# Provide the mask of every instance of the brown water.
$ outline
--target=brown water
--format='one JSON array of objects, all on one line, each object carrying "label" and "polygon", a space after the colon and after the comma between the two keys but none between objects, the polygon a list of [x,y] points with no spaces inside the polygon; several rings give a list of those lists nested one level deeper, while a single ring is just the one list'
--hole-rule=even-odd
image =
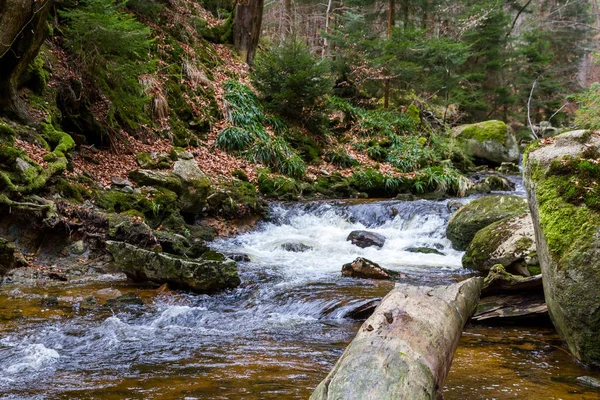
[{"label": "brown water", "polygon": [[[76,282],[56,283],[34,287],[0,286],[0,399],[177,399],[305,399],[326,375],[361,324],[344,317],[347,312],[371,299],[381,297],[391,289],[392,283],[340,278],[341,265],[361,255],[406,273],[409,283],[451,283],[466,276],[459,266],[461,254],[449,249],[444,233],[448,215],[444,202],[385,202],[350,206],[326,205],[308,209],[280,210],[273,222],[252,233],[215,244],[221,249],[249,253],[253,261],[239,264],[243,284],[235,290],[211,296],[158,290],[129,283],[119,276],[107,276]],[[446,388],[446,399],[519,398],[599,398],[600,393],[576,383],[575,378],[581,375],[599,376],[580,366],[561,348],[556,336],[550,329],[469,327],[461,343]],[[86,306],[83,299],[91,295],[99,298],[97,290],[111,286],[124,293],[133,291],[143,298],[144,306],[119,309]],[[344,240],[349,230],[367,227],[386,235],[388,240],[382,249],[359,249]],[[415,254],[402,250],[411,245],[426,245],[440,248],[447,256]],[[303,253],[283,251],[280,244],[290,241],[303,243],[313,248]],[[44,306],[40,298],[48,294],[59,296],[58,306]]]}]

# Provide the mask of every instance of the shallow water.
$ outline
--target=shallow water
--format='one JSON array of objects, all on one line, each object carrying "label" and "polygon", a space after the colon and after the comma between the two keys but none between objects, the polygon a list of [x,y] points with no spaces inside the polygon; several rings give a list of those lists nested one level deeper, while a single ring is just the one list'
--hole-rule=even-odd
[{"label": "shallow water", "polygon": [[[360,324],[345,317],[348,311],[375,298],[383,297],[392,287],[392,283],[341,278],[341,265],[362,256],[404,273],[409,283],[445,284],[466,278],[469,273],[460,267],[461,252],[453,251],[443,233],[449,216],[445,201],[421,201],[411,202],[389,201],[365,202],[328,202],[273,205],[270,220],[251,232],[213,244],[218,250],[248,254],[251,261],[238,264],[243,285],[226,293],[208,296],[158,290],[128,283],[120,275],[108,275],[94,280],[52,284],[46,287],[0,287],[0,398],[107,399],[135,398],[270,399],[305,399],[325,376],[353,337]],[[548,385],[545,396],[553,389],[563,399],[569,391],[578,390],[586,395],[597,395],[572,382],[571,376],[591,373],[578,365],[564,351],[537,349],[536,338],[552,336],[547,330],[507,331],[503,328],[468,328],[446,386],[446,398],[521,398]],[[124,311],[86,308],[81,299],[104,287],[114,287],[124,292],[135,291],[145,300],[145,306]],[[387,240],[382,249],[360,249],[345,240],[349,232],[356,229],[366,229],[386,235]],[[568,376],[567,381],[528,386],[528,392],[517,392],[525,387],[517,372],[521,369],[542,383],[555,376]],[[423,246],[438,248],[445,256],[406,252],[406,247]],[[40,297],[46,294],[60,295],[58,306],[48,307],[41,304]],[[301,243],[310,248],[304,252],[285,251],[283,243]],[[485,360],[485,378],[474,378],[482,373],[481,365]],[[542,360],[528,352],[528,347],[542,355]],[[511,337],[525,336],[518,345]],[[552,350],[559,348],[554,335]]]}]

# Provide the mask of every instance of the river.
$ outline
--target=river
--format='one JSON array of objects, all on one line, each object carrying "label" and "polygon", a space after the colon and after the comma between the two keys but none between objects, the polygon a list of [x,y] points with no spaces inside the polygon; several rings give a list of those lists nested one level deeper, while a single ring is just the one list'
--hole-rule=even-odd
[{"label": "river", "polygon": [[[214,248],[229,253],[246,253],[251,261],[239,262],[241,287],[218,295],[197,295],[176,291],[168,292],[129,283],[119,273],[38,287],[0,286],[0,399],[122,399],[306,399],[333,365],[362,323],[348,318],[348,311],[388,293],[393,283],[340,277],[342,265],[361,256],[403,273],[407,283],[448,284],[465,278],[472,273],[461,268],[462,253],[452,249],[444,231],[450,215],[446,201],[330,201],[271,205],[270,218],[253,231],[213,243]],[[467,326],[444,391],[447,399],[558,398],[563,399],[600,398],[599,392],[576,383],[575,377],[593,374],[568,356],[552,328]],[[143,297],[145,305],[122,310],[83,308],[82,299],[108,286]],[[364,228],[384,235],[388,239],[382,248],[361,249],[346,241],[349,231]],[[445,255],[413,253],[405,249],[422,246],[437,249]],[[42,306],[41,297],[50,294],[59,296],[59,306]]]}]

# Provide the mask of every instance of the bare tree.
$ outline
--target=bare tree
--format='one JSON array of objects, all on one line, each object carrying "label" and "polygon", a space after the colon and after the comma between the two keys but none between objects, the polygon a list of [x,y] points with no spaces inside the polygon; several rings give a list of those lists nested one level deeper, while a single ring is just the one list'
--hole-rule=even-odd
[{"label": "bare tree", "polygon": [[234,23],[233,32],[233,39],[234,47],[242,59],[249,64],[252,63],[258,43],[261,31],[264,0],[240,0],[236,2]]}]

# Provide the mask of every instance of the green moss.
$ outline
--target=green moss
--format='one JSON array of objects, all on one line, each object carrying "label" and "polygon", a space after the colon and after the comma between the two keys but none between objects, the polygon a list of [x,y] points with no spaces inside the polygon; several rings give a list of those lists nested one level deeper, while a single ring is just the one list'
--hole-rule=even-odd
[{"label": "green moss", "polygon": [[250,180],[244,170],[237,169],[232,172],[232,176],[244,182],[248,182]]},{"label": "green moss", "polygon": [[28,86],[37,93],[42,94],[47,85],[48,80],[50,76],[49,72],[44,69],[44,59],[41,53],[28,65],[27,71],[28,78],[27,82]]},{"label": "green moss", "polygon": [[541,268],[538,266],[534,266],[528,265],[527,268],[529,273],[533,276],[541,274]]},{"label": "green moss", "polygon": [[55,156],[60,157],[66,157],[66,155],[75,145],[75,143],[70,135],[60,130],[55,128],[52,124],[48,123],[42,123],[41,126],[42,133],[46,138],[48,142],[57,145],[52,152]]},{"label": "green moss", "polygon": [[560,266],[567,265],[580,261],[590,247],[594,243],[596,231],[600,225],[600,216],[583,205],[575,205],[564,201],[558,191],[567,178],[560,176],[554,176],[544,179],[539,176],[535,178],[539,183],[536,187],[536,197],[539,204],[539,215],[540,225],[547,243],[549,252],[554,256]]},{"label": "green moss", "polygon": [[4,122],[0,121],[0,145],[11,146],[14,144],[15,133],[13,129],[6,124]]},{"label": "green moss", "polygon": [[467,139],[473,139],[479,142],[484,142],[489,140],[498,142],[506,145],[508,129],[507,125],[504,122],[496,120],[491,120],[469,125],[463,128],[459,135],[460,138]]},{"label": "green moss", "polygon": [[152,169],[155,165],[154,161],[150,155],[150,154],[143,152],[136,154],[136,159],[140,167],[146,169]]},{"label": "green moss", "polygon": [[115,190],[108,191],[99,192],[95,200],[96,205],[105,210],[119,213],[131,210],[135,210],[143,213],[152,210],[152,205],[149,199],[143,194],[127,193]]},{"label": "green moss", "polygon": [[421,113],[418,107],[414,104],[410,104],[406,111],[406,115],[414,122],[416,126],[421,123],[420,116]]},{"label": "green moss", "polygon": [[86,199],[91,198],[92,194],[87,188],[82,185],[68,180],[61,177],[57,178],[55,182],[51,182],[50,188],[50,192],[60,194],[64,198],[73,200],[77,202],[82,202]]},{"label": "green moss", "polygon": [[301,186],[293,179],[277,175],[273,175],[268,172],[268,170],[263,170],[259,172],[258,179],[258,187],[261,193],[262,193],[268,197],[274,198],[280,200],[284,200],[288,201],[293,200],[297,200],[301,194],[302,190]]}]

